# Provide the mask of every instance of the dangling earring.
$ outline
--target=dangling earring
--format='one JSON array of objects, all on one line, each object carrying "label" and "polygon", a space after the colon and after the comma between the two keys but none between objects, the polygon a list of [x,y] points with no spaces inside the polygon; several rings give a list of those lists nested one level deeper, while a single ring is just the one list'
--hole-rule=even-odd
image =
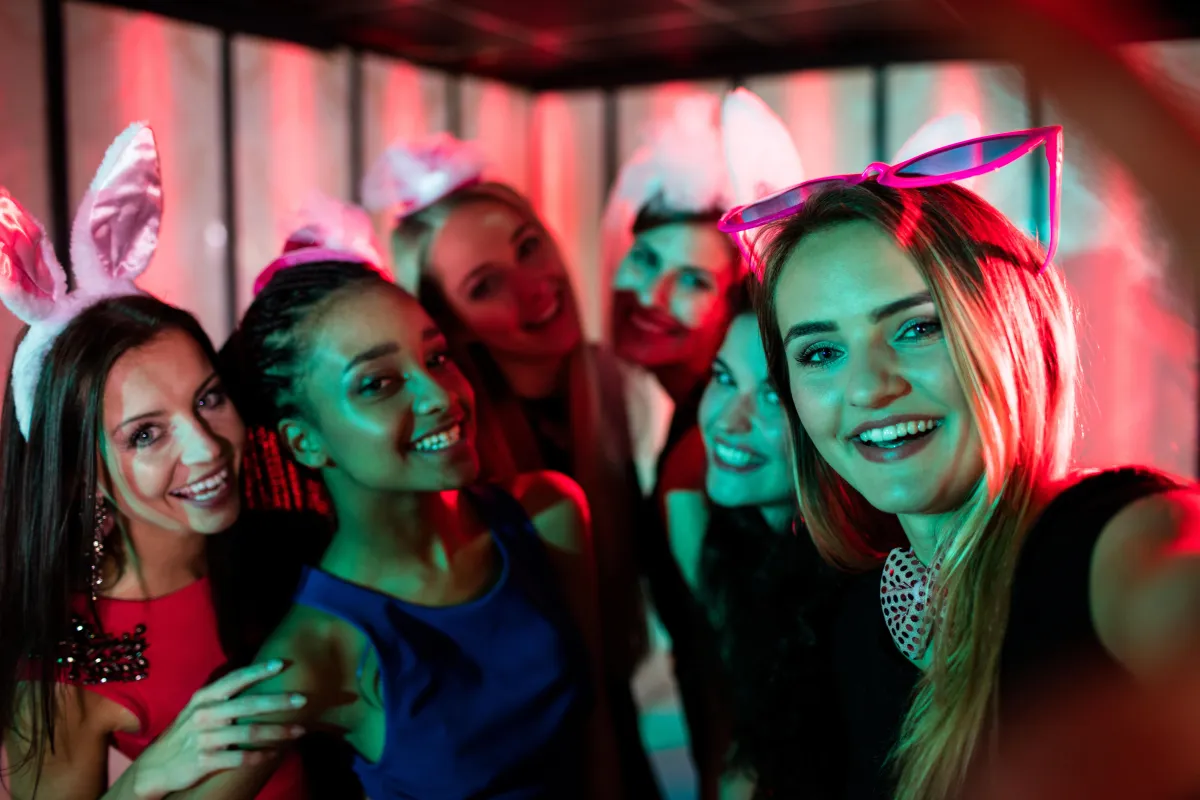
[{"label": "dangling earring", "polygon": [[101,567],[103,556],[104,542],[108,532],[108,524],[109,518],[106,501],[100,494],[96,496],[93,533],[90,551],[91,567],[91,597],[94,602],[97,598],[98,592],[103,580]]}]

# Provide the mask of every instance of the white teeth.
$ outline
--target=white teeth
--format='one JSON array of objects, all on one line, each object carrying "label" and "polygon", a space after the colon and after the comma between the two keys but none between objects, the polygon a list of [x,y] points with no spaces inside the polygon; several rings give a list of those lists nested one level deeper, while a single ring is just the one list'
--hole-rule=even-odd
[{"label": "white teeth", "polygon": [[755,455],[748,451],[716,442],[714,444],[714,452],[719,460],[731,466],[738,467],[745,467],[755,460]]},{"label": "white teeth", "polygon": [[212,477],[192,483],[172,493],[178,496],[199,501],[211,499],[219,494],[227,482],[229,475],[227,468]]},{"label": "white teeth", "polygon": [[414,449],[425,452],[442,450],[452,446],[460,441],[462,434],[462,425],[454,425],[452,428],[423,437],[414,444]]},{"label": "white teeth", "polygon": [[890,442],[905,437],[934,430],[942,424],[942,420],[928,419],[927,420],[909,421],[867,430],[859,434],[858,438],[865,443],[871,443]]}]

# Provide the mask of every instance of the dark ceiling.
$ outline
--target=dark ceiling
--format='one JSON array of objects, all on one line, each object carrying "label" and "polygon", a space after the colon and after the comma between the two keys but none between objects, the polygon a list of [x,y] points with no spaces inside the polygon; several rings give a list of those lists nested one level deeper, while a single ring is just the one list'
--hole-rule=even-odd
[{"label": "dark ceiling", "polygon": [[[683,78],[728,77],[805,68],[988,55],[972,51],[950,11],[937,0],[97,0],[108,4],[153,12],[227,30],[289,40],[320,48],[346,46],[394,56],[447,71],[478,74],[537,89],[619,85]],[[1139,7],[1158,22],[1137,36],[1200,36],[1200,3],[1195,0],[1140,0]]]}]

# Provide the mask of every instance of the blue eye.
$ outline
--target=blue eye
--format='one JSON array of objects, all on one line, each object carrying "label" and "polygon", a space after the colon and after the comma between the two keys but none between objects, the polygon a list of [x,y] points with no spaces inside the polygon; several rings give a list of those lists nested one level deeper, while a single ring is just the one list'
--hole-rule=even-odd
[{"label": "blue eye", "polygon": [[197,404],[200,408],[215,409],[222,407],[228,399],[227,395],[222,387],[218,386],[214,386],[201,396]]},{"label": "blue eye", "polygon": [[687,288],[699,290],[709,290],[713,289],[713,282],[709,276],[701,271],[693,269],[686,269],[681,272],[679,279],[679,284]]},{"label": "blue eye", "polygon": [[144,449],[152,445],[157,442],[160,436],[156,426],[147,424],[138,428],[130,435],[128,442],[128,446],[134,449]]},{"label": "blue eye", "polygon": [[802,350],[795,358],[796,362],[804,366],[824,367],[830,362],[837,357],[838,351],[834,348],[826,344],[814,344]]},{"label": "blue eye", "polygon": [[721,370],[714,370],[712,374],[712,380],[719,385],[732,387],[737,385],[730,374]]},{"label": "blue eye", "polygon": [[392,384],[392,379],[381,376],[367,376],[360,380],[357,389],[357,393],[362,396],[371,396],[379,394],[388,388]]},{"label": "blue eye", "polygon": [[907,339],[926,339],[935,337],[941,334],[943,329],[940,320],[936,319],[924,319],[913,321],[905,325],[901,330],[898,338]]},{"label": "blue eye", "polygon": [[773,389],[765,389],[763,395],[764,399],[769,403],[773,405],[779,405],[780,401],[779,394]]}]

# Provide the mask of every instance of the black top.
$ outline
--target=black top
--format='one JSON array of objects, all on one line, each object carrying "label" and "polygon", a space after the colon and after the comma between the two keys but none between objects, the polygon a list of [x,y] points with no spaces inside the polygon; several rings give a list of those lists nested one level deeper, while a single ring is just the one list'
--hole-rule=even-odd
[{"label": "black top", "polygon": [[[1140,498],[1177,488],[1177,484],[1160,474],[1137,468],[1123,468],[1088,475],[1054,498],[1028,533],[1014,575],[1009,619],[1001,652],[1000,674],[1001,722],[1018,697],[1036,681],[1084,658],[1119,671],[1119,667],[1098,639],[1090,614],[1089,575],[1093,552],[1101,531],[1121,509]],[[835,624],[833,657],[836,682],[849,743],[847,800],[883,800],[890,797],[895,779],[885,761],[895,743],[920,673],[895,647],[884,622],[879,599],[880,569],[853,578],[847,592],[845,605]]]},{"label": "black top", "polygon": [[1091,615],[1089,580],[1093,553],[1102,529],[1126,506],[1144,497],[1178,488],[1178,484],[1162,474],[1134,467],[1092,473],[1058,495],[1028,533],[1014,577],[1008,623],[1001,652],[1000,673],[1001,722],[1026,687],[1082,661],[1094,669],[1123,671],[1098,639]]}]

